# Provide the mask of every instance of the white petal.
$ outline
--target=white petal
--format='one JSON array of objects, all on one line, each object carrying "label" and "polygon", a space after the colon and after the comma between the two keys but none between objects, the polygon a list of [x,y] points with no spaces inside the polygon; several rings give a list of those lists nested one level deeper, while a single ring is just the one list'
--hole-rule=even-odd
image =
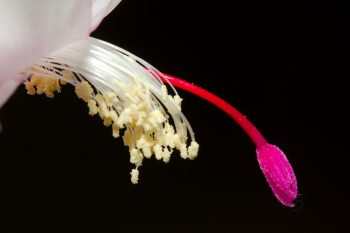
[{"label": "white petal", "polygon": [[97,27],[104,17],[108,15],[121,1],[122,0],[92,0],[92,11],[91,28],[92,32]]},{"label": "white petal", "polygon": [[[103,4],[97,3],[97,0],[85,1],[77,0],[0,0],[0,49],[1,53],[0,60],[0,100],[7,99],[10,94],[10,90],[4,91],[4,84],[8,85],[8,80],[15,78],[20,71],[29,66],[42,57],[71,42],[81,39],[86,38],[89,34],[98,24],[120,1],[109,1],[101,0]],[[15,91],[12,84],[12,91]],[[10,82],[13,84],[17,82]],[[0,103],[1,107],[3,103]]]}]

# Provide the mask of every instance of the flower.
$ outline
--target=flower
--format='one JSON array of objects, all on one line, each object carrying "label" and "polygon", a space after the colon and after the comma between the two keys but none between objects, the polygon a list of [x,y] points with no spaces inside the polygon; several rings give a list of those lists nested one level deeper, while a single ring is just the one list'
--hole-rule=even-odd
[{"label": "flower", "polygon": [[[102,119],[105,126],[111,127],[112,135],[117,138],[123,135],[124,144],[129,147],[130,162],[136,166],[130,173],[132,183],[139,183],[139,169],[144,159],[153,157],[168,163],[174,150],[178,150],[183,159],[193,159],[197,156],[199,148],[190,124],[181,111],[181,98],[177,93],[174,86],[178,87],[194,94],[212,103],[225,112],[240,125],[256,145],[259,165],[277,199],[286,206],[292,206],[297,194],[297,184],[293,169],[283,152],[277,147],[268,143],[251,122],[232,106],[217,96],[195,85],[169,75],[165,75],[143,60],[117,46],[88,36],[107,14],[117,6],[120,0],[92,0],[88,1],[68,0],[53,1],[41,0],[2,0],[0,4],[0,31],[5,33],[0,33],[0,50],[3,54],[0,58],[0,107],[4,104],[20,83],[24,82],[28,95],[44,94],[51,99],[66,84],[74,85],[76,95],[87,104],[90,116],[97,115]],[[169,88],[173,94],[167,93]]]},{"label": "flower", "polygon": [[[2,9],[6,9],[6,14],[0,18],[2,22],[15,22],[11,27],[17,28],[11,37],[19,39],[14,41],[8,36],[1,37],[6,55],[2,58],[5,63],[1,67],[1,81],[0,85],[1,101],[2,105],[23,80],[29,95],[43,94],[51,98],[60,91],[62,86],[68,83],[74,86],[77,96],[87,103],[90,115],[99,115],[105,126],[111,127],[112,135],[116,138],[122,135],[125,145],[129,147],[130,157],[130,162],[136,166],[130,173],[132,183],[138,183],[139,168],[144,158],[150,158],[153,154],[156,159],[168,162],[175,149],[179,151],[182,158],[194,159],[197,155],[199,147],[189,123],[181,110],[181,99],[169,82],[169,86],[174,92],[173,96],[168,94],[168,90],[161,80],[162,74],[145,61],[118,47],[103,41],[88,36],[106,14],[112,10],[120,1],[73,1],[69,0],[61,1],[44,1],[36,0],[34,6],[24,1],[16,1],[11,6],[10,1],[2,2]],[[16,12],[21,12],[21,18],[17,21],[12,18]],[[5,31],[11,26],[2,23]],[[23,12],[23,7],[29,7],[29,11]],[[22,38],[28,38],[28,42],[23,42]],[[189,132],[191,141],[187,143]],[[24,28],[33,28],[33,32]]]}]

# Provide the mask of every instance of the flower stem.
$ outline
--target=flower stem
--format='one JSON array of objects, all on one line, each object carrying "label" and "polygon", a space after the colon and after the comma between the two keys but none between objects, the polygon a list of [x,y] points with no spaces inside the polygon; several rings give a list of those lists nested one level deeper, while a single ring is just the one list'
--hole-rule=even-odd
[{"label": "flower stem", "polygon": [[255,126],[243,115],[239,111],[224,100],[217,96],[207,91],[200,87],[188,82],[170,75],[163,74],[170,82],[170,83],[176,87],[184,90],[200,97],[213,104],[226,113],[244,130],[255,144],[258,149],[266,145],[268,144],[265,139]]}]

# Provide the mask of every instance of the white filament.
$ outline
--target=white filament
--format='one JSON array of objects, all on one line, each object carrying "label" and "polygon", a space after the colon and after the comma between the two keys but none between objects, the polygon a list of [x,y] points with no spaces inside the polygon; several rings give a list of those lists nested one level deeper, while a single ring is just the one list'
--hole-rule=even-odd
[{"label": "white filament", "polygon": [[[124,93],[120,89],[118,92],[118,86],[115,82],[126,86],[135,83],[135,79],[139,80],[145,87],[149,88],[150,92],[154,95],[152,104],[153,108],[159,108],[163,112],[165,111],[162,106],[163,105],[172,118],[177,132],[182,138],[187,139],[187,130],[193,142],[195,141],[194,133],[188,121],[179,108],[169,96],[164,97],[162,90],[163,83],[160,77],[162,74],[156,69],[148,63],[125,50],[119,47],[97,39],[90,37],[89,38],[67,46],[51,54],[49,57],[40,59],[27,73],[44,75],[63,80],[76,86],[79,82],[64,78],[61,74],[62,70],[68,70],[77,74],[77,78],[81,81],[87,80],[97,91],[103,94],[112,91],[116,92],[121,100],[125,98]],[[177,93],[175,89],[163,75],[162,79],[166,81],[177,96]],[[114,107],[119,114],[121,110],[121,106],[116,104]],[[187,126],[184,129],[183,125]]]}]

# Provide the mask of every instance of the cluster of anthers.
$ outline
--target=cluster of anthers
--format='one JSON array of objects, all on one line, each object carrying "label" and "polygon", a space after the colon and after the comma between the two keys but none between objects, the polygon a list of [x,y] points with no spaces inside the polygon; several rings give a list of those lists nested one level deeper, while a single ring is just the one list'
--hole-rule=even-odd
[{"label": "cluster of anthers", "polygon": [[[167,164],[175,148],[179,151],[181,157],[185,159],[194,159],[197,155],[199,146],[195,140],[193,131],[187,120],[181,111],[181,99],[174,88],[168,83],[175,92],[173,96],[168,94],[167,88],[160,79],[160,73],[147,63],[133,55],[115,46],[90,37],[87,41],[82,41],[72,49],[69,46],[52,54],[49,58],[42,59],[22,73],[26,78],[25,86],[29,95],[44,94],[48,97],[53,98],[55,92],[60,92],[61,86],[68,83],[74,85],[77,96],[87,103],[90,115],[97,115],[102,119],[105,126],[112,128],[113,137],[117,138],[122,134],[124,144],[129,147],[130,157],[130,162],[135,165],[131,172],[131,183],[138,183],[139,170],[144,158],[151,158],[152,153],[157,160],[162,160]],[[191,137],[191,143],[187,142],[187,135],[188,131]],[[81,59],[82,55],[86,59]]]}]

